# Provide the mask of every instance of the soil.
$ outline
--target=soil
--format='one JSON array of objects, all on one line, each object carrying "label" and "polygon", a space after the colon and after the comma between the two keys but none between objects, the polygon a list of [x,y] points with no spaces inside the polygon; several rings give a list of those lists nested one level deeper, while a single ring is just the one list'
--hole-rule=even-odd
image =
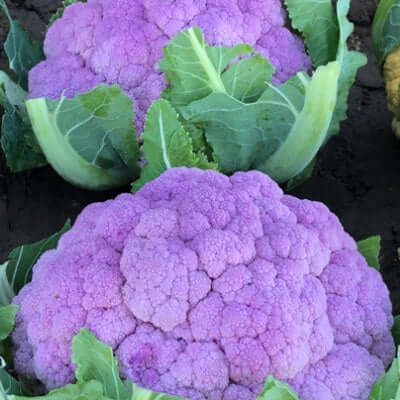
[{"label": "soil", "polygon": [[[400,263],[396,251],[400,244],[400,142],[396,140],[391,131],[391,114],[387,111],[384,88],[372,50],[370,35],[372,18],[376,7],[377,0],[353,0],[350,15],[356,27],[352,42],[368,55],[369,63],[359,73],[349,100],[348,120],[343,123],[340,134],[333,138],[320,153],[313,177],[292,193],[296,196],[324,202],[339,218],[348,232],[357,240],[378,234],[382,236],[382,249],[380,257],[381,268],[384,278],[390,289],[396,315],[400,310]],[[36,241],[51,234],[60,228],[67,218],[75,218],[85,205],[115,196],[117,192],[93,192],[77,189],[66,183],[49,167],[13,175],[6,169],[4,158],[0,158],[0,260],[5,260],[10,250],[19,245]],[[59,5],[57,0],[17,0],[9,3],[13,15],[38,39],[42,39],[45,31],[46,21]],[[8,27],[4,17],[0,15],[0,43],[4,40]],[[0,51],[0,69],[7,69],[7,63],[4,52]]]}]

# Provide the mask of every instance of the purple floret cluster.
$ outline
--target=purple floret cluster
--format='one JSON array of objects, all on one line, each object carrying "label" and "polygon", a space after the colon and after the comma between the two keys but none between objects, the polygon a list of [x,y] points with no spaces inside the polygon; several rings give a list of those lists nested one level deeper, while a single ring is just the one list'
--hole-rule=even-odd
[{"label": "purple floret cluster", "polygon": [[279,186],[264,174],[257,172],[239,172],[230,177],[211,171],[183,168],[169,170],[135,194],[123,194],[112,200],[88,206],[80,215],[71,230],[62,236],[57,249],[46,252],[35,265],[32,282],[24,287],[14,301],[20,307],[13,336],[16,371],[27,378],[38,378],[50,389],[74,381],[74,366],[71,361],[71,340],[84,326],[114,349],[123,376],[144,387],[196,400],[254,400],[268,375],[289,382],[303,400],[366,400],[373,384],[394,357],[394,345],[390,330],[393,322],[388,291],[379,273],[369,266],[357,250],[356,243],[344,230],[337,218],[323,204],[284,195]]},{"label": "purple floret cluster", "polygon": [[157,65],[163,55],[163,46],[181,30],[194,26],[200,27],[204,32],[206,40],[212,45],[224,45],[229,46],[241,43],[246,43],[254,46],[256,50],[269,59],[276,69],[275,82],[283,82],[300,70],[308,70],[312,64],[306,54],[302,41],[285,27],[286,15],[280,0],[90,0],[85,3],[77,2],[66,8],[62,17],[54,22],[47,33],[44,45],[46,59],[31,70],[29,76],[30,98],[41,97],[58,98],[62,95],[69,97],[89,90],[101,83],[112,84],[117,83],[134,101],[138,134],[142,132],[146,112],[152,101],[160,97],[161,92],[166,86],[165,78],[157,69]]}]

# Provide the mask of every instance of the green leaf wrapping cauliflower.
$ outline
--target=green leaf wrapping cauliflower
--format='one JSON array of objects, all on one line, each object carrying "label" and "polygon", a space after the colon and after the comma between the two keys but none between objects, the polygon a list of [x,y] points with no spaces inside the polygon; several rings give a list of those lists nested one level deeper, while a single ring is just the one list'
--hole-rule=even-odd
[{"label": "green leaf wrapping cauliflower", "polygon": [[356,243],[344,230],[337,218],[322,204],[285,195],[276,183],[260,172],[239,172],[230,177],[211,171],[175,167],[146,185],[135,194],[122,194],[114,200],[90,205],[80,215],[72,228],[62,236],[56,249],[45,252],[34,267],[32,281],[23,288],[14,300],[19,308],[12,337],[15,349],[14,365],[19,374],[27,379],[40,379],[49,390],[73,382],[75,365],[71,360],[71,340],[84,327],[93,332],[97,338],[112,347],[118,360],[121,375],[138,385],[152,390],[195,400],[255,400],[268,376],[288,382],[303,400],[366,400],[375,381],[382,375],[394,356],[394,346],[391,331],[393,321],[388,291],[378,271],[368,265],[357,249]]}]

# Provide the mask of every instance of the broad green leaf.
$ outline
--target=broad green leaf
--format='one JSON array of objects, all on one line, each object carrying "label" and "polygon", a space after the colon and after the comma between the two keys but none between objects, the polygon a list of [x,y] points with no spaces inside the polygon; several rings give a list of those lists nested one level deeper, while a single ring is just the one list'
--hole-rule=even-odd
[{"label": "broad green leaf", "polygon": [[24,102],[26,98],[27,94],[21,87],[10,80],[7,75],[0,71],[0,103],[4,109],[1,127],[1,146],[5,154],[8,167],[15,172],[19,172],[30,169],[45,166],[47,162],[36,140],[28,115]]},{"label": "broad green leaf", "polygon": [[379,4],[374,18],[372,30],[373,45],[380,65],[382,65],[387,55],[396,49],[400,44],[400,0],[381,0]]},{"label": "broad green leaf", "polygon": [[310,56],[315,67],[326,64],[335,59],[337,53],[339,33],[337,19],[332,4],[332,0],[284,0],[286,6],[291,20],[291,26],[301,32],[308,49]]},{"label": "broad green leaf", "polygon": [[20,23],[12,19],[4,0],[0,0],[0,7],[3,11],[9,20],[10,28],[7,38],[4,44],[4,48],[8,58],[10,67],[15,73],[15,80],[23,89],[27,90],[28,86],[28,73],[30,69],[41,61],[44,57],[40,43],[31,39],[27,33],[22,29]]},{"label": "broad green leaf", "polygon": [[339,28],[339,38],[338,51],[336,57],[337,62],[339,63],[340,69],[336,107],[334,113],[327,137],[328,140],[329,137],[338,133],[340,129],[340,122],[347,118],[347,101],[350,90],[355,80],[358,69],[367,63],[367,59],[365,55],[359,52],[353,51],[349,51],[347,47],[347,41],[352,32],[353,32],[354,24],[350,23],[347,17],[350,5],[350,0],[338,0],[336,5]]},{"label": "broad green leaf", "polygon": [[373,236],[363,240],[357,242],[358,249],[359,251],[367,261],[368,265],[378,270],[380,270],[379,258],[381,238],[378,234],[377,236]]},{"label": "broad green leaf", "polygon": [[30,397],[20,396],[9,396],[8,400],[29,400],[33,399],[38,400],[42,399],[49,400],[113,400],[108,397],[104,396],[102,384],[100,382],[93,380],[79,384],[69,384],[60,388],[51,391],[45,395],[41,396]]},{"label": "broad green leaf", "polygon": [[10,344],[8,338],[14,327],[16,314],[19,307],[11,304],[6,306],[0,306],[0,357],[4,358],[5,362],[11,361],[13,356],[12,349]]},{"label": "broad green leaf", "polygon": [[[253,49],[250,45],[240,44],[234,47],[210,46],[205,43],[202,31],[195,27],[189,29],[181,32],[170,41],[169,45],[164,48],[164,57],[159,64],[160,70],[166,73],[167,80],[172,84],[163,92],[163,97],[170,101],[173,106],[186,105],[193,101],[201,99],[213,92],[224,93],[228,93],[221,75],[228,65],[239,56],[252,52]],[[231,90],[236,88],[232,85]],[[242,68],[240,73],[244,73]]]},{"label": "broad green leaf", "polygon": [[[269,175],[279,182],[283,182],[293,178],[302,172],[314,158],[326,139],[329,126],[331,122],[337,98],[339,66],[337,62],[332,62],[324,66],[320,66],[313,74],[310,80],[307,75],[300,73],[282,86],[266,91],[260,100],[271,104],[269,108],[274,120],[279,124],[279,117],[290,123],[287,136],[280,136],[282,142],[277,151],[264,161],[260,159],[255,167]],[[302,86],[303,94],[302,104],[301,108],[299,89],[295,94],[294,89]],[[283,128],[279,127],[277,132],[284,132]]]},{"label": "broad green leaf", "polygon": [[142,150],[147,161],[147,163],[143,169],[140,179],[133,183],[133,191],[137,190],[147,182],[159,176],[166,170],[173,167],[181,166],[196,167],[204,169],[215,168],[214,164],[209,162],[204,154],[194,152],[191,137],[185,130],[179,120],[176,112],[166,100],[161,99],[154,102],[148,112],[144,132],[142,136],[144,144],[143,143]]},{"label": "broad green leaf", "polygon": [[10,394],[19,395],[28,395],[29,391],[19,382],[13,377],[5,370],[5,364],[4,360],[0,357],[0,400],[6,399],[7,400],[11,400],[12,396],[6,396]]},{"label": "broad green leaf", "polygon": [[392,329],[392,335],[394,339],[396,346],[400,345],[400,315],[398,315],[394,317],[394,323]]},{"label": "broad green leaf", "polygon": [[57,172],[65,179],[71,183],[84,188],[101,190],[121,185],[128,182],[137,176],[139,172],[137,162],[139,158],[139,149],[133,123],[134,115],[131,99],[122,92],[118,85],[108,86],[103,84],[84,94],[80,94],[71,99],[64,96],[57,100],[42,98],[28,100],[26,104],[31,122],[37,139],[48,161]]},{"label": "broad green leaf", "polygon": [[222,80],[227,93],[231,96],[245,103],[257,101],[261,95],[267,88],[270,80],[274,72],[274,69],[270,63],[264,58],[259,55],[256,55],[252,57],[243,59],[233,65],[222,74]]},{"label": "broad green leaf", "polygon": [[79,2],[86,2],[86,0],[63,0],[62,3],[61,7],[58,8],[55,13],[51,16],[48,24],[47,29],[54,23],[54,21],[62,17],[65,10],[68,6],[74,3]]},{"label": "broad green leaf", "polygon": [[75,375],[79,384],[83,384],[90,381],[95,380],[101,382],[106,397],[117,400],[126,400],[130,399],[130,393],[124,385],[119,376],[119,368],[111,347],[101,342],[87,329],[83,328],[72,340],[72,360],[76,365]]},{"label": "broad green leaf", "polygon": [[260,394],[257,396],[257,400],[299,400],[299,398],[295,391],[286,383],[281,381],[277,380],[271,376],[268,376],[264,385],[264,387]]},{"label": "broad green leaf", "polygon": [[18,306],[11,304],[4,306],[0,306],[0,341],[4,340],[8,337],[12,330],[14,326],[15,321],[15,317],[18,309]]},{"label": "broad green leaf", "polygon": [[133,393],[131,399],[132,400],[186,400],[183,398],[166,394],[162,393],[153,392],[147,389],[138,386],[131,382],[128,383],[128,384],[132,393]]},{"label": "broad green leaf", "polygon": [[208,142],[212,147],[214,156],[218,164],[218,168],[224,173],[229,174],[239,170],[248,170],[253,166],[257,155],[268,157],[272,152],[273,136],[275,128],[269,119],[269,105],[262,102],[250,103],[243,103],[226,94],[220,93],[212,93],[204,99],[196,101],[181,109],[182,114],[185,119],[204,128]]},{"label": "broad green leaf", "polygon": [[333,62],[325,66],[319,67],[311,79],[305,74],[301,73],[277,88],[271,84],[256,103],[243,103],[226,94],[220,93],[213,93],[201,100],[181,108],[182,115],[186,120],[199,125],[205,129],[207,141],[211,145],[220,170],[228,174],[238,170],[258,169],[266,173],[279,182],[288,180],[300,173],[313,159],[325,139],[335,104],[339,69],[337,63]]},{"label": "broad green leaf", "polygon": [[9,282],[7,275],[7,268],[8,262],[6,262],[0,265],[0,305],[9,305],[12,299],[15,295],[15,293],[12,287]]},{"label": "broad green leaf", "polygon": [[400,400],[400,375],[399,362],[397,357],[392,363],[391,367],[375,384],[372,389],[368,400]]},{"label": "broad green leaf", "polygon": [[[11,105],[16,106],[22,106],[27,98],[27,93],[21,86],[17,84],[4,72],[0,70],[0,83],[3,87],[4,94]],[[0,104],[4,107],[3,99],[0,99]]]},{"label": "broad green leaf", "polygon": [[4,292],[0,292],[0,305],[5,305],[10,303],[12,299],[26,283],[30,282],[32,275],[32,269],[41,255],[46,251],[56,247],[61,236],[63,234],[71,228],[70,221],[68,220],[60,231],[47,238],[35,243],[18,247],[11,252],[8,257],[8,262],[0,266],[0,288],[5,288]]}]

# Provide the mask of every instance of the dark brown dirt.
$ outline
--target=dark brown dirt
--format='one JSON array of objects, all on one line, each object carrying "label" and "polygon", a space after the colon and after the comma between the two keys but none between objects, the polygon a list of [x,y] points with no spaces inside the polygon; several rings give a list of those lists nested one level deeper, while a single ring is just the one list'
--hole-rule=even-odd
[{"label": "dark brown dirt", "polygon": [[[353,39],[369,57],[369,63],[358,75],[357,82],[351,93],[348,119],[342,126],[341,133],[330,141],[320,154],[314,176],[293,192],[296,196],[322,201],[340,218],[346,230],[358,240],[378,233],[382,236],[382,250],[380,260],[384,277],[391,291],[395,312],[400,313],[400,265],[397,255],[397,249],[400,245],[400,145],[391,132],[391,114],[387,111],[383,85],[372,52],[370,35],[372,18],[377,0],[353,0],[351,18],[356,24],[356,33]],[[0,159],[0,260],[4,260],[11,249],[18,245],[35,241],[48,235],[59,229],[67,218],[75,218],[86,204],[114,196],[116,192],[91,192],[77,189],[66,183],[49,168],[13,175],[5,168],[4,159]],[[42,38],[45,31],[45,22],[59,4],[54,0],[20,0],[10,4],[14,15],[38,38]],[[0,16],[0,41],[4,40],[7,27],[5,19]],[[0,52],[0,68],[4,68],[6,64],[4,53]]]}]

